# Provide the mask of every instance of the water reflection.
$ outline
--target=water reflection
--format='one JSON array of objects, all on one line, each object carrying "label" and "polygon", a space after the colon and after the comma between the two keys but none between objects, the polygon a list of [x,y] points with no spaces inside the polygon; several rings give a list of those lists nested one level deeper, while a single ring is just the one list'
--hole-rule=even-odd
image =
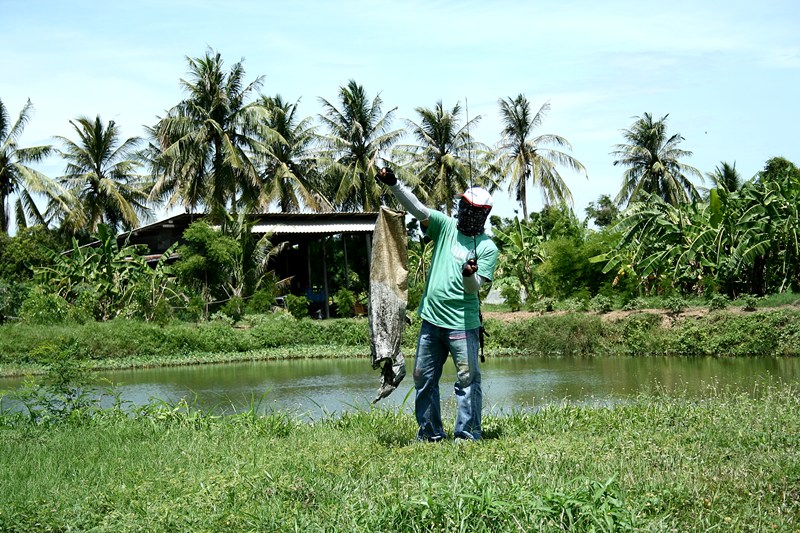
[{"label": "water reflection", "polygon": [[[488,359],[482,367],[485,408],[496,412],[515,409],[535,409],[556,402],[615,404],[643,392],[686,395],[699,398],[716,388],[756,394],[766,385],[800,382],[800,360],[785,358],[738,358],[734,359],[657,357],[639,358],[622,357],[568,358],[506,357]],[[245,411],[255,406],[261,411],[280,409],[315,418],[322,414],[335,413],[355,408],[367,409],[379,386],[379,371],[372,369],[367,359],[313,360],[267,361],[106,372],[100,376],[113,383],[121,398],[134,405],[142,405],[154,400],[175,403],[183,399],[198,408],[225,413]],[[395,408],[401,406],[413,386],[410,359],[408,375],[398,390],[378,404]],[[448,363],[442,378],[441,393],[445,405],[454,403],[452,385],[455,380],[455,369]],[[20,380],[0,379],[0,391],[20,386]],[[413,393],[403,408],[412,410]]]}]

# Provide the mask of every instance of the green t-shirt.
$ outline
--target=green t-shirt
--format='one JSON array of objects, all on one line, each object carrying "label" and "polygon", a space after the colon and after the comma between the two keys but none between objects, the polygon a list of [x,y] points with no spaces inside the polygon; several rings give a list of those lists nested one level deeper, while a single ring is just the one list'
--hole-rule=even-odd
[{"label": "green t-shirt", "polygon": [[434,241],[433,255],[424,293],[419,308],[419,313],[422,318],[437,326],[449,329],[464,330],[476,329],[480,326],[478,293],[468,294],[464,292],[463,278],[461,272],[462,264],[477,253],[478,270],[477,274],[492,281],[499,251],[491,238],[484,234],[474,237],[469,237],[458,232],[455,220],[438,211],[430,210],[429,223],[425,233]]}]

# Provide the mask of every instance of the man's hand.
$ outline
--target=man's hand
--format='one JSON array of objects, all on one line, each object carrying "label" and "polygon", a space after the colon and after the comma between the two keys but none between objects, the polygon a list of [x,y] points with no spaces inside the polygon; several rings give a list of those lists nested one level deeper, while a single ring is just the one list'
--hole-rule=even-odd
[{"label": "man's hand", "polygon": [[476,273],[478,269],[477,261],[474,259],[468,259],[462,266],[462,277],[470,277]]},{"label": "man's hand", "polygon": [[397,179],[393,171],[388,167],[384,167],[380,169],[376,175],[376,180],[389,186],[393,186],[397,183]]}]

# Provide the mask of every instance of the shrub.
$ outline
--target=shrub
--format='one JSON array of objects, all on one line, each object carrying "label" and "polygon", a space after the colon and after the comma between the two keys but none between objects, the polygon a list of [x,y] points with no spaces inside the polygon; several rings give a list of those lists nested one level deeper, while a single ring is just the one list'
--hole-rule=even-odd
[{"label": "shrub", "polygon": [[497,283],[501,297],[513,313],[520,310],[522,303],[522,290],[519,281],[514,278],[503,278]]},{"label": "shrub", "polygon": [[604,295],[598,294],[591,299],[589,303],[590,308],[595,311],[602,314],[610,312],[613,308],[613,300],[609,297]]},{"label": "shrub", "polygon": [[629,300],[624,304],[622,309],[628,311],[633,310],[637,310],[646,308],[647,306],[646,300],[640,297],[634,297]]},{"label": "shrub", "polygon": [[530,353],[538,355],[591,355],[597,353],[603,339],[603,321],[595,315],[569,314],[560,316],[548,315],[536,319],[505,322],[487,320],[487,329],[492,332],[489,340],[492,345],[496,345],[523,353]]},{"label": "shrub", "polygon": [[615,343],[616,347],[612,347],[612,351],[616,352],[622,355],[641,356],[660,355],[664,353],[661,336],[663,331],[660,327],[660,315],[642,312],[632,314],[625,318],[612,323],[613,329],[617,331],[618,339]]},{"label": "shrub", "polygon": [[570,312],[581,312],[587,310],[587,301],[583,299],[577,298],[569,298],[561,302],[560,308],[565,311]]},{"label": "shrub", "polygon": [[665,299],[663,305],[670,315],[677,315],[681,313],[686,310],[687,306],[686,301],[682,297],[676,296],[670,296]]},{"label": "shrub", "polygon": [[285,302],[290,313],[295,319],[300,319],[308,316],[308,300],[305,296],[289,294],[285,296]]},{"label": "shrub", "polygon": [[417,283],[413,285],[409,285],[408,289],[407,304],[407,309],[411,310],[415,310],[419,307],[424,289],[424,283]]},{"label": "shrub", "polygon": [[246,307],[246,312],[249,314],[256,314],[270,312],[275,304],[275,291],[268,289],[258,289],[250,298]]},{"label": "shrub", "polygon": [[238,322],[244,316],[245,308],[245,303],[243,298],[239,296],[233,296],[220,308],[220,312],[221,312],[231,318],[234,322]]},{"label": "shrub", "polygon": [[56,294],[44,292],[43,288],[36,288],[23,303],[20,310],[20,318],[24,321],[33,324],[39,324],[43,325],[57,323],[62,323],[67,319],[71,305],[63,298]]},{"label": "shrub", "polygon": [[554,310],[555,303],[555,299],[550,297],[544,297],[531,301],[528,305],[528,309],[532,312],[536,312],[540,313],[551,312]]},{"label": "shrub", "polygon": [[198,295],[194,295],[189,298],[185,306],[179,314],[179,317],[189,321],[198,322],[205,316],[206,303],[202,297]]},{"label": "shrub", "polygon": [[333,297],[333,299],[337,309],[337,315],[342,318],[350,317],[353,316],[355,307],[356,299],[355,294],[347,288],[341,288]]},{"label": "shrub", "polygon": [[18,317],[22,304],[26,298],[30,289],[30,285],[26,283],[22,283],[8,282],[0,279],[0,325],[7,320]]},{"label": "shrub", "polygon": [[756,296],[747,294],[748,295],[743,295],[737,300],[741,303],[743,311],[755,311],[757,308],[758,299]]},{"label": "shrub", "polygon": [[724,294],[715,293],[710,297],[709,302],[709,310],[714,311],[722,310],[726,308],[729,300]]}]

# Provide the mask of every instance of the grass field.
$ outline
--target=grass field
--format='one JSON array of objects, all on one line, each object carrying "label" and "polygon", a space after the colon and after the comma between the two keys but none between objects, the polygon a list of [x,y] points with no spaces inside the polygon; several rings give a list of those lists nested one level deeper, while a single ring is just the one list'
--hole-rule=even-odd
[{"label": "grass field", "polygon": [[703,400],[647,395],[617,407],[559,405],[533,412],[506,412],[485,416],[483,442],[423,444],[413,441],[416,427],[412,417],[394,409],[359,410],[306,423],[283,411],[257,415],[257,410],[226,417],[211,416],[184,405],[154,404],[134,411],[77,409],[69,413],[42,413],[35,419],[5,412],[0,418],[0,531],[587,531],[798,531],[800,524],[800,397],[795,387],[762,390],[757,397],[711,391]]}]

